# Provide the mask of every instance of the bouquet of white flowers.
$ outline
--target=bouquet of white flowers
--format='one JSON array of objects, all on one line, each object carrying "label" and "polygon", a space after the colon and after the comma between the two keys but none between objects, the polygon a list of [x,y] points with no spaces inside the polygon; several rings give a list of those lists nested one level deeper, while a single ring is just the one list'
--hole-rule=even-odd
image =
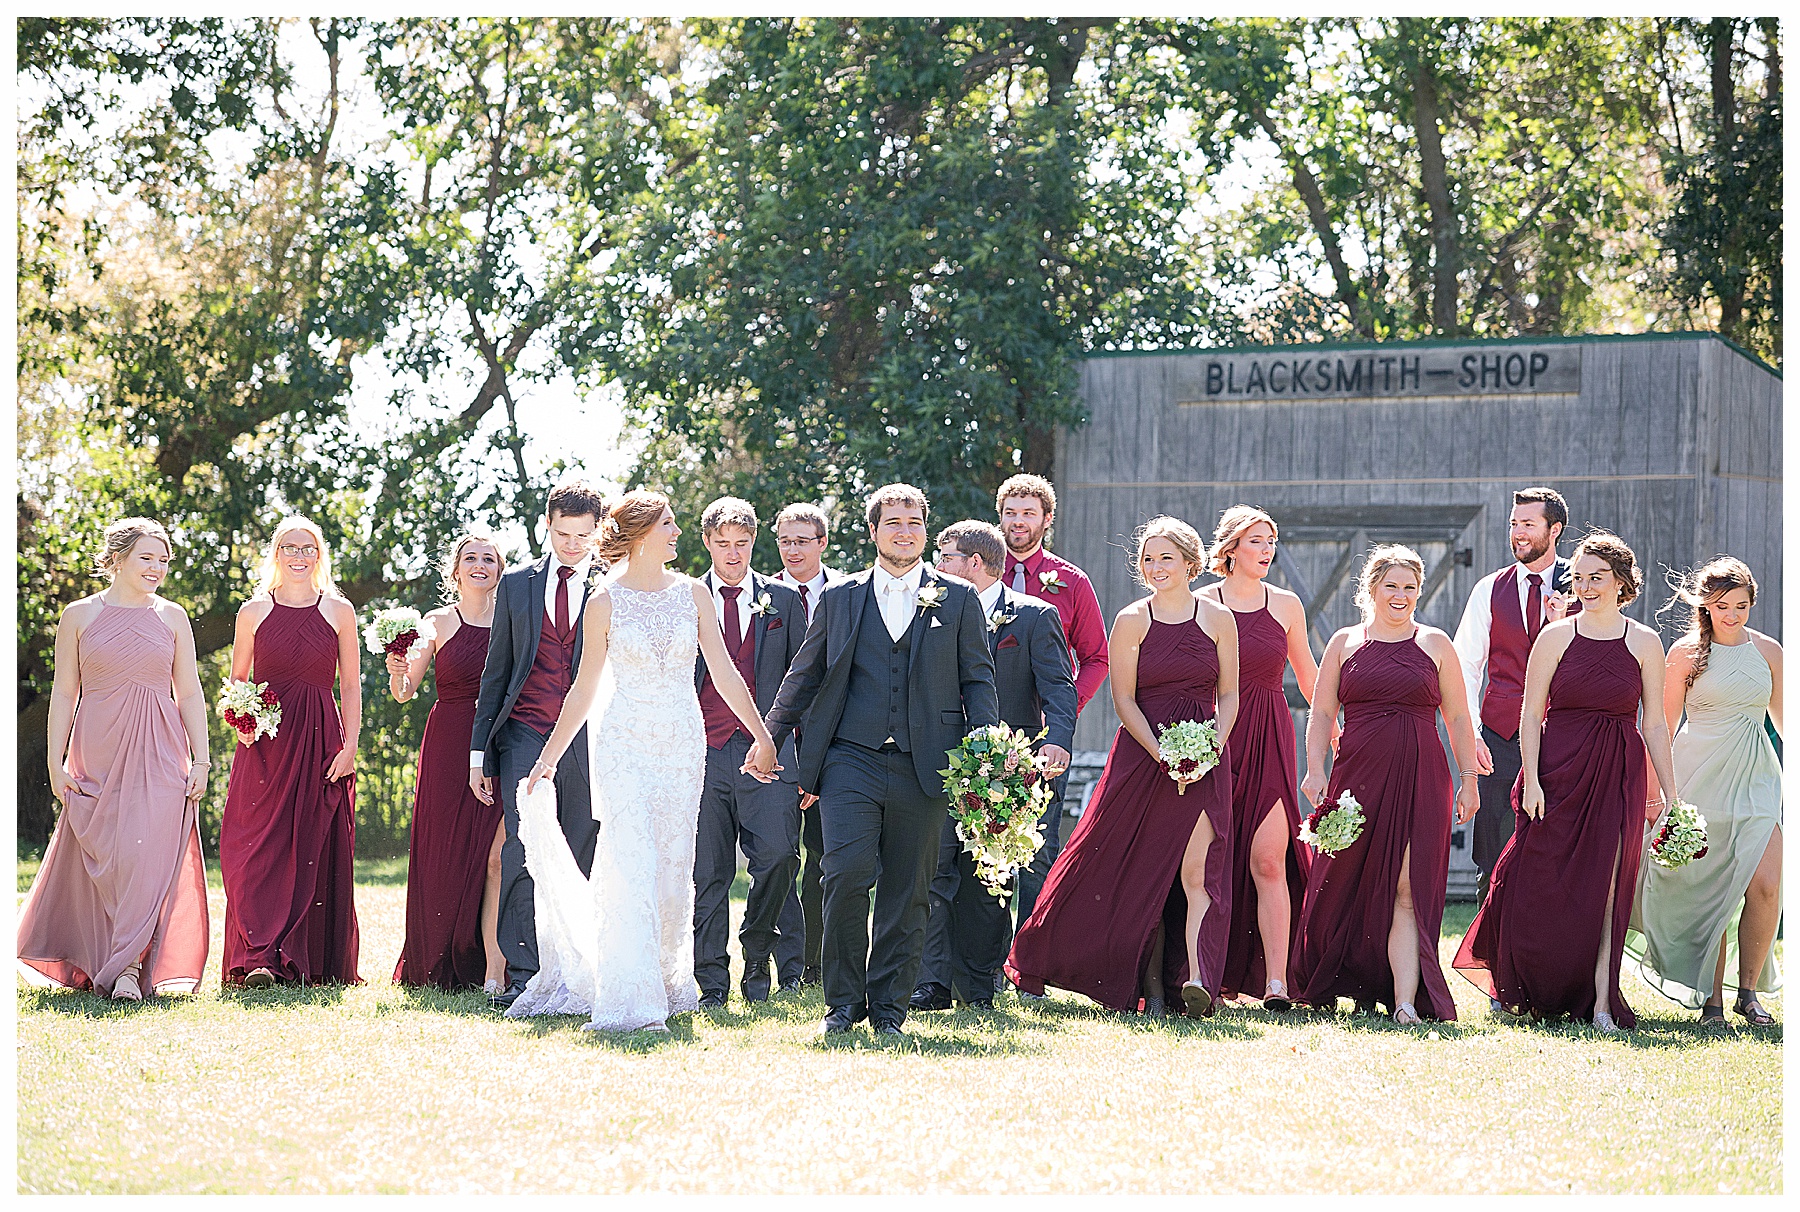
[{"label": "bouquet of white flowers", "polygon": [[1218,764],[1221,753],[1214,721],[1190,721],[1177,722],[1164,727],[1159,734],[1159,764],[1178,784],[1178,793],[1185,794],[1186,785],[1203,777]]},{"label": "bouquet of white flowers", "polygon": [[1051,797],[1051,782],[1032,746],[1035,740],[1003,723],[974,729],[948,754],[949,768],[942,771],[959,840],[975,860],[978,876],[993,895],[1003,898],[1016,871],[1029,864],[1044,840],[1038,822]]},{"label": "bouquet of white flowers", "polygon": [[379,612],[363,631],[366,649],[372,654],[408,655],[422,639],[425,628],[420,612],[410,607],[398,607]]},{"label": "bouquet of white flowers", "polygon": [[1656,863],[1666,868],[1675,869],[1706,855],[1708,851],[1708,839],[1705,819],[1694,805],[1678,799],[1666,811],[1658,823],[1650,848],[1650,855]]},{"label": "bouquet of white flowers", "polygon": [[1335,802],[1329,801],[1320,804],[1303,822],[1298,833],[1298,838],[1319,853],[1327,855],[1335,854],[1352,844],[1360,835],[1364,820],[1360,803],[1347,788]]},{"label": "bouquet of white flowers", "polygon": [[264,736],[277,737],[282,711],[278,697],[266,684],[227,678],[223,684],[217,703],[223,719],[238,735],[241,744],[249,745]]}]

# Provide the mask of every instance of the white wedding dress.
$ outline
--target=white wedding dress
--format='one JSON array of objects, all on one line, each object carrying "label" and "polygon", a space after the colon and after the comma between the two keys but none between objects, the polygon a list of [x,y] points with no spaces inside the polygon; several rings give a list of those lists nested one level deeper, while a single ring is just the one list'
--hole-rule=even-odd
[{"label": "white wedding dress", "polygon": [[669,1015],[698,1010],[693,963],[694,868],[698,809],[705,766],[705,732],[695,687],[698,617],[691,583],[684,579],[663,592],[642,592],[613,584],[607,678],[589,725],[591,804],[599,829],[590,878],[583,878],[558,823],[553,783],[546,778],[528,798],[521,783],[519,830],[534,887],[539,970],[507,1012],[509,1017],[587,1013],[591,1030],[622,1031],[662,1028]]}]

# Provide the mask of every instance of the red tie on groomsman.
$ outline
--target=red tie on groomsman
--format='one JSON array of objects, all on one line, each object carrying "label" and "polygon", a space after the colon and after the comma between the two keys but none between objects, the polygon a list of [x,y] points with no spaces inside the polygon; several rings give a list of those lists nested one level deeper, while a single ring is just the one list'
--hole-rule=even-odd
[{"label": "red tie on groomsman", "polygon": [[737,599],[741,591],[741,586],[722,586],[720,590],[724,605],[722,625],[729,653],[736,658],[746,637],[741,627]]},{"label": "red tie on groomsman", "polygon": [[569,600],[568,583],[576,570],[573,566],[563,565],[558,568],[558,582],[555,598],[555,613],[554,622],[560,639],[566,638],[570,632]]},{"label": "red tie on groomsman", "polygon": [[1534,643],[1541,628],[1543,611],[1541,591],[1542,581],[1540,574],[1530,573],[1527,577],[1528,592],[1525,618],[1528,641]]},{"label": "red tie on groomsman", "polygon": [[809,587],[803,583],[798,586],[799,593],[803,607],[803,613],[804,617],[809,624],[810,620],[811,610]]}]

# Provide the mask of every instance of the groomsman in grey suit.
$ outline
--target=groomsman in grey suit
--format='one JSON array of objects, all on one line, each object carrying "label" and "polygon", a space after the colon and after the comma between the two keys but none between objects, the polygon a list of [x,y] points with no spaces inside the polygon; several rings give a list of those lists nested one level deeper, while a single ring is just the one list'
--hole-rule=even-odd
[{"label": "groomsman in grey suit", "polygon": [[[969,729],[998,722],[992,658],[977,595],[969,584],[925,567],[927,500],[915,486],[891,483],[868,496],[866,517],[879,558],[875,566],[825,588],[803,644],[767,716],[776,745],[799,729],[799,787],[817,794],[823,837],[825,1035],[843,1034],[868,1017],[878,1034],[900,1036],[923,945],[927,896],[947,807],[941,769]],[[870,888],[874,889],[873,938],[870,932]]]},{"label": "groomsman in grey suit", "polygon": [[[698,818],[695,861],[694,960],[702,1010],[725,1005],[729,982],[729,894],[741,845],[751,880],[739,935],[744,964],[740,993],[749,1002],[767,1001],[771,986],[770,958],[777,945],[778,917],[792,892],[800,865],[798,793],[793,781],[763,781],[742,770],[752,739],[716,690],[703,658],[696,661],[695,679],[707,735],[706,767]],[[726,647],[761,713],[767,712],[806,631],[799,595],[785,586],[751,571],[750,560],[759,521],[751,503],[729,496],[708,504],[701,518],[702,540],[713,560],[704,580],[723,630]],[[799,938],[792,939],[792,971],[782,973],[782,987],[799,990]]]},{"label": "groomsman in grey suit", "polygon": [[[938,569],[969,581],[977,589],[994,657],[999,712],[1002,721],[1034,737],[1046,733],[1039,751],[1052,778],[1068,767],[1078,709],[1070,656],[1056,607],[1008,588],[999,579],[1007,548],[998,526],[972,519],[953,524],[937,535]],[[910,1000],[912,1010],[930,1011],[951,1009],[953,991],[969,1007],[989,1008],[1013,933],[1008,901],[995,898],[977,876],[973,860],[957,835],[954,820],[946,820],[939,849],[937,871],[931,883],[926,946],[920,981]]]},{"label": "groomsman in grey suit", "polygon": [[[823,842],[818,813],[810,810],[817,797],[808,795],[801,797],[804,862],[797,894],[790,895],[782,911],[777,958],[784,986],[787,982],[789,939],[803,939],[802,985],[821,984],[822,910],[822,868]],[[843,579],[843,573],[822,564],[828,537],[828,518],[819,506],[800,501],[784,507],[775,520],[774,527],[783,567],[776,580],[796,591],[800,598],[806,620],[809,624],[825,586]],[[791,752],[781,755],[782,779],[792,785],[796,779],[796,763]]]},{"label": "groomsman in grey suit", "polygon": [[[470,787],[483,803],[493,803],[497,783],[505,823],[497,934],[508,968],[508,988],[492,1000],[499,1007],[510,1006],[538,968],[533,886],[518,833],[517,786],[528,775],[554,726],[579,665],[583,643],[578,622],[594,577],[593,540],[606,507],[602,496],[578,480],[554,488],[547,502],[548,554],[528,566],[503,575],[499,585],[470,744]],[[590,809],[587,735],[584,726],[559,763],[554,782],[560,825],[583,875],[590,870],[598,828]]]}]

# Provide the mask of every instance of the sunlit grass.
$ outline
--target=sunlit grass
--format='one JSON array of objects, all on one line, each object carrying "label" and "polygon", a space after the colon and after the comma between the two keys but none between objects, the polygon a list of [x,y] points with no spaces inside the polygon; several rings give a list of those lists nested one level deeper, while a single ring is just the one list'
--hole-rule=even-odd
[{"label": "sunlit grass", "polygon": [[[212,967],[198,996],[128,1005],[19,988],[18,1172],[22,1192],[519,1192],[655,1190],[693,1192],[1304,1192],[1777,1192],[1780,1180],[1781,1029],[1710,1034],[1632,977],[1626,987],[1642,1023],[1628,1038],[1600,1038],[1584,1026],[1524,1027],[1490,1021],[1482,996],[1453,975],[1462,1023],[1409,1031],[1379,1020],[1224,1009],[1214,1020],[1152,1023],[1108,1013],[1070,995],[1031,1005],[1006,995],[994,1013],[914,1014],[905,1041],[880,1042],[860,1028],[844,1043],[818,1040],[819,993],[678,1019],[669,1037],[592,1035],[574,1017],[516,1023],[493,1014],[479,995],[405,991],[389,983],[403,928],[405,860],[358,864],[363,987],[221,993],[216,977],[223,904],[214,875]],[[1469,915],[1451,910],[1442,947],[1447,962]]]}]

